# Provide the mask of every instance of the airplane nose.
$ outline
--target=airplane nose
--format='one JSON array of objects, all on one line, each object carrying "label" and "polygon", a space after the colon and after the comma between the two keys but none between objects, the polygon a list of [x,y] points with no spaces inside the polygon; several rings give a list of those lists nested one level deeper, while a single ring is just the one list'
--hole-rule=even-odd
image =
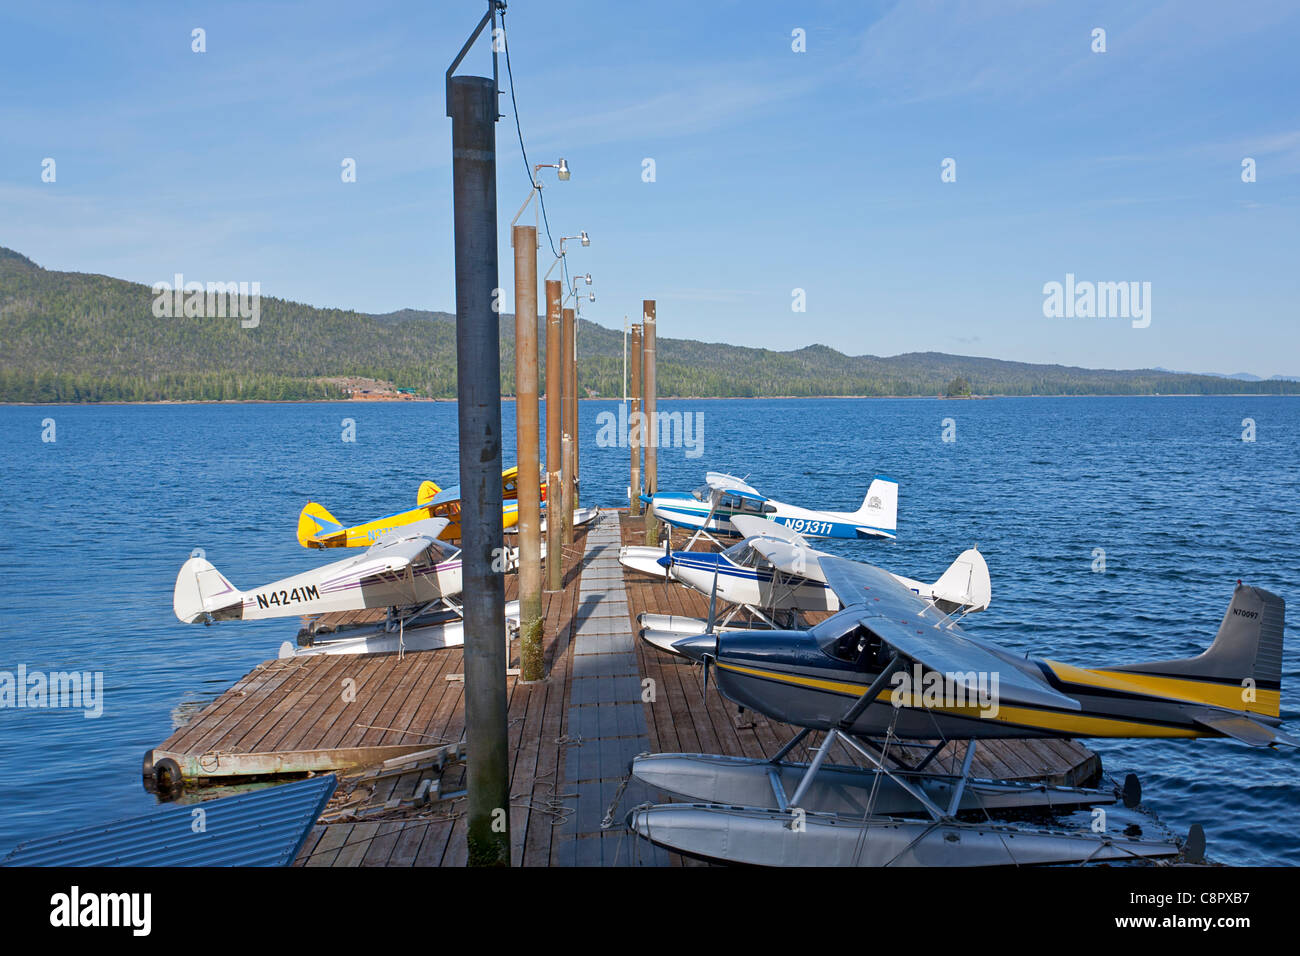
[{"label": "airplane nose", "polygon": [[706,655],[716,657],[717,649],[717,635],[707,633],[684,638],[673,643],[672,648],[678,653],[696,662],[703,662]]}]

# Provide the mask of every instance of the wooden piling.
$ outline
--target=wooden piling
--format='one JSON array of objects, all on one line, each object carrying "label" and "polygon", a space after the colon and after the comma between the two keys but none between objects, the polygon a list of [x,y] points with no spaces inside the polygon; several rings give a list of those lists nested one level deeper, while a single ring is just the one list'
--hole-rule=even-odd
[{"label": "wooden piling", "polygon": [[[657,491],[657,448],[658,444],[656,358],[656,300],[644,300],[642,341],[643,363],[643,416],[645,423],[645,473],[644,480],[646,494],[652,497]],[[647,545],[658,545],[658,524],[653,517],[653,504],[647,510],[645,534]]]},{"label": "wooden piling", "polygon": [[563,572],[561,555],[563,529],[561,512],[562,456],[561,450],[564,368],[562,339],[561,284],[560,280],[549,280],[545,283],[547,306],[546,373],[547,505],[548,520],[546,537],[548,556],[546,567],[547,590],[553,592],[562,590]]},{"label": "wooden piling", "polygon": [[523,680],[534,681],[543,678],[542,653],[542,587],[540,521],[537,271],[537,227],[516,225],[513,230],[515,294],[516,354],[516,420],[520,611],[520,666]]},{"label": "wooden piling", "polygon": [[639,425],[641,412],[642,326],[638,323],[631,326],[630,359],[631,386],[629,396],[628,437],[631,457],[629,495],[629,512],[632,517],[640,516],[641,510],[641,429]]}]

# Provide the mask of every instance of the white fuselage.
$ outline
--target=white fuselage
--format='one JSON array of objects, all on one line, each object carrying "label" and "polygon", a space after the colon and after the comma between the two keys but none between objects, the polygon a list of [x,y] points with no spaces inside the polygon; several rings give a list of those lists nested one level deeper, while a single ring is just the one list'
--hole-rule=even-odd
[{"label": "white fuselage", "polygon": [[227,615],[219,612],[213,617],[240,617],[247,620],[421,604],[460,594],[462,587],[462,562],[458,552],[440,563],[384,572],[385,561],[381,558],[370,560],[349,559],[243,592],[243,604]]}]

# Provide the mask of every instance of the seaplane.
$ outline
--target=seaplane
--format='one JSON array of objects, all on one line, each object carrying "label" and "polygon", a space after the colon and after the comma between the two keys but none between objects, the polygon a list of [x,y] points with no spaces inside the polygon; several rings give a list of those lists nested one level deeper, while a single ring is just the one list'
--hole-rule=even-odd
[{"label": "seaplane", "polygon": [[[458,485],[442,489],[434,481],[425,480],[418,487],[416,506],[347,528],[324,505],[314,501],[308,502],[300,512],[297,528],[297,539],[306,548],[369,547],[389,530],[423,520],[446,517],[447,523],[443,533],[443,540],[455,541],[460,539],[461,492]],[[513,466],[502,472],[502,506],[503,530],[510,534],[518,528],[518,467]],[[574,509],[575,526],[586,523],[594,517],[597,509]],[[546,490],[544,482],[541,487],[542,507],[546,506]]]},{"label": "seaplane", "polygon": [[[1112,827],[1075,829],[994,818],[1004,810],[1069,808],[1108,802],[1103,791],[1077,792],[970,777],[977,741],[993,738],[1056,737],[1229,737],[1254,747],[1300,747],[1300,739],[1279,729],[1284,601],[1270,591],[1238,583],[1212,644],[1197,657],[1087,668],[1016,654],[965,632],[954,619],[877,567],[823,555],[817,563],[843,609],[809,630],[717,630],[713,598],[706,632],[676,641],[675,651],[703,665],[725,699],[801,729],[768,761],[695,754],[644,755],[633,760],[632,775],[689,802],[639,806],[626,817],[629,829],[650,841],[688,855],[731,862],[776,865],[984,865],[1132,860],[1203,851],[1204,832],[1195,827],[1182,843],[1171,835],[1135,836]],[[959,774],[917,776],[948,741],[967,741]],[[824,734],[809,763],[787,763],[786,757],[814,731]],[[888,759],[919,741],[939,741],[915,764]],[[826,758],[838,745],[874,769],[826,765]],[[1140,801],[1140,787],[1132,777],[1123,790],[1126,809]]]},{"label": "seaplane", "polygon": [[[444,540],[454,541],[460,538],[461,493],[458,485],[442,489],[434,481],[424,480],[418,488],[416,506],[349,527],[345,526],[323,505],[315,501],[308,502],[300,512],[297,529],[297,539],[306,548],[369,547],[389,530],[423,520],[445,518]],[[508,528],[518,523],[517,466],[502,472],[503,526]]]},{"label": "seaplane", "polygon": [[860,508],[854,512],[806,509],[767,498],[742,479],[721,472],[707,472],[705,483],[689,493],[658,492],[652,496],[641,495],[641,500],[652,506],[655,518],[675,527],[695,531],[684,549],[688,550],[701,535],[719,544],[715,535],[734,537],[740,535],[731,518],[740,515],[760,517],[785,526],[806,537],[862,539],[896,537],[898,484],[882,475],[874,477]]},{"label": "seaplane", "polygon": [[[191,557],[181,567],[174,586],[173,609],[179,621],[190,623],[316,616],[332,612],[379,609],[388,611],[383,621],[330,634],[307,629],[306,647],[299,652],[282,646],[280,654],[361,653],[431,649],[464,643],[461,616],[462,566],[460,551],[443,540],[447,518],[430,518],[388,530],[363,553],[243,591],[203,557]],[[519,619],[517,602],[506,608],[507,623]],[[517,550],[507,550],[506,564],[517,562]]]},{"label": "seaplane", "polygon": [[[731,522],[745,538],[720,552],[670,551],[666,541],[664,549],[623,546],[619,559],[627,568],[677,581],[706,595],[714,594],[732,607],[716,626],[728,629],[736,615],[745,611],[755,620],[773,628],[801,626],[803,612],[835,612],[842,606],[820,570],[820,558],[832,556],[811,547],[801,535],[782,525],[758,517],[734,515]],[[959,612],[961,616],[987,609],[991,599],[991,583],[987,563],[976,547],[963,552],[934,583],[929,584],[892,573],[894,580],[946,613]],[[638,619],[642,639],[664,652],[676,653],[673,644],[683,636],[700,633],[706,623],[698,618],[644,613]]]}]

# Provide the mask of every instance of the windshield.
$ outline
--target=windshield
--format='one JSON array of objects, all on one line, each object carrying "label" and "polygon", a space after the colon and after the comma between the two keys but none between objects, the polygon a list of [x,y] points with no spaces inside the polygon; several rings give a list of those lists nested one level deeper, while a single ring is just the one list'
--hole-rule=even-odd
[{"label": "windshield", "polygon": [[759,566],[764,560],[763,556],[751,547],[747,540],[726,549],[723,553],[727,558],[740,567],[751,568]]},{"label": "windshield", "polygon": [[829,656],[838,660],[863,665],[877,663],[880,655],[881,641],[870,629],[863,625],[859,617],[860,609],[849,609],[823,621],[814,628],[814,634],[821,650]]}]

